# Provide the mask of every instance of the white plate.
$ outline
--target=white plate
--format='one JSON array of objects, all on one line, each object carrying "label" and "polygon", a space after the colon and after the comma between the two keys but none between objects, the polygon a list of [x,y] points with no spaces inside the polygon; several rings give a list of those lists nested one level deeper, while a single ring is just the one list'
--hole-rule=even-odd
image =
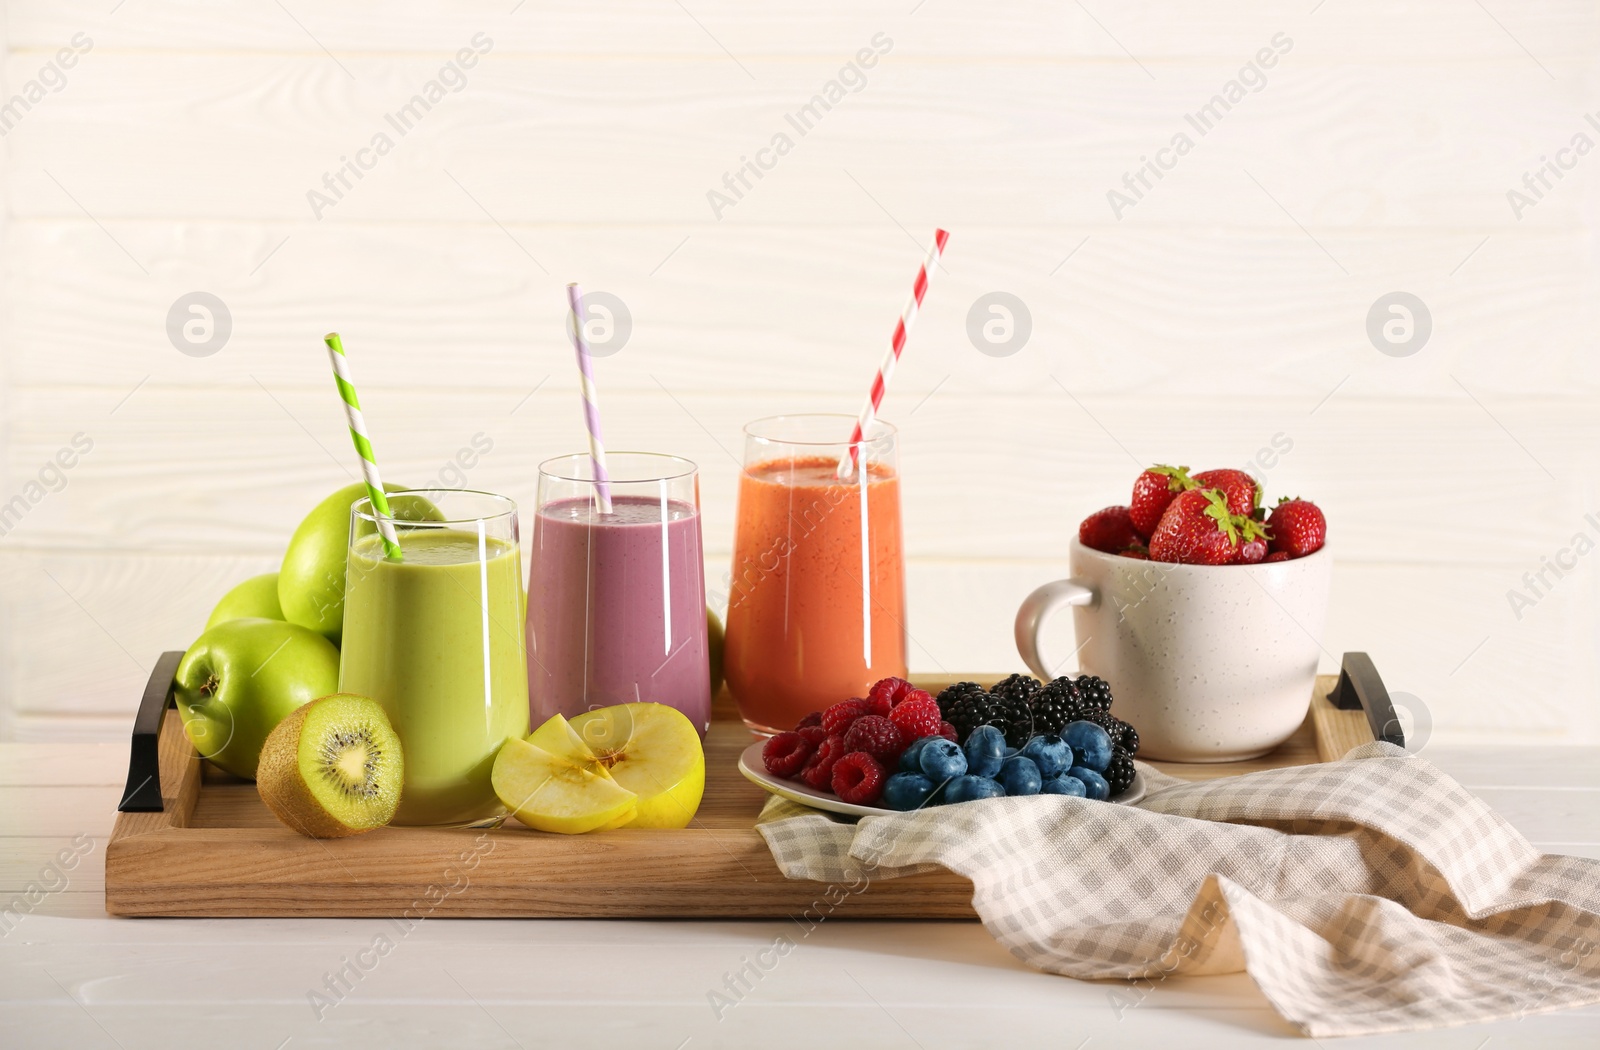
[{"label": "white plate", "polygon": [[[857,805],[845,802],[832,793],[815,790],[802,781],[783,780],[772,776],[765,769],[762,753],[766,738],[754,742],[741,753],[738,768],[745,777],[771,793],[809,807],[852,816],[895,815],[901,811],[876,807]],[[1136,764],[1135,778],[1125,793],[1111,801],[1115,804],[1132,804],[1142,799],[1146,792],[1144,779]]]}]

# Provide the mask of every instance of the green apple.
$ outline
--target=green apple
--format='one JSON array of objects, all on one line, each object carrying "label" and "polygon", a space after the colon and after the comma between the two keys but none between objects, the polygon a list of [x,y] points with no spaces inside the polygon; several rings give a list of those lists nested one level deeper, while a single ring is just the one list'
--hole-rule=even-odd
[{"label": "green apple", "polygon": [[[278,597],[285,620],[321,633],[336,645],[341,641],[351,506],[368,494],[363,482],[339,489],[316,506],[300,523],[290,540],[278,577]],[[426,499],[415,497],[402,501],[391,501],[391,511],[400,520],[442,520],[442,514]],[[385,484],[385,491],[394,492],[405,486]]]},{"label": "green apple", "polygon": [[213,609],[205,625],[206,630],[226,621],[247,618],[284,619],[278,595],[278,573],[268,573],[249,578],[229,590]]},{"label": "green apple", "polygon": [[247,618],[227,621],[205,631],[188,649],[175,674],[174,694],[185,731],[199,754],[232,774],[253,779],[264,742],[275,725],[301,705],[338,690],[339,652],[325,637],[306,628],[279,620]]},{"label": "green apple", "polygon": [[710,665],[710,691],[713,699],[720,693],[724,679],[723,659],[724,641],[724,628],[721,620],[716,612],[708,606],[706,611],[708,656]]}]

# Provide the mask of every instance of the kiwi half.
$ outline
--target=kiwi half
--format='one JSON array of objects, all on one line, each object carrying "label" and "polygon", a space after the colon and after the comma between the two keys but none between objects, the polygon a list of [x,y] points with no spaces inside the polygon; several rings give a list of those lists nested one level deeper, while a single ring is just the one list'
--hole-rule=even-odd
[{"label": "kiwi half", "polygon": [[376,701],[355,694],[339,693],[317,699],[296,709],[273,729],[263,748],[257,774],[259,794],[278,819],[292,829],[314,838],[335,838],[358,834],[387,824],[398,808],[403,780],[403,759],[400,743],[384,711]]}]

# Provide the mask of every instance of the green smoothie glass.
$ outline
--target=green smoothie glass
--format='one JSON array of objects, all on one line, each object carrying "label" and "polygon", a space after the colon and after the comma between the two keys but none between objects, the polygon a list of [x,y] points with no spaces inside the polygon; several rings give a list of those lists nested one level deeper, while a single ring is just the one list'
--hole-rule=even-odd
[{"label": "green smoothie glass", "polygon": [[496,753],[506,737],[527,735],[529,719],[518,528],[515,502],[505,497],[483,492],[428,489],[389,493],[402,560],[387,559],[368,498],[352,505],[339,689],[373,698],[384,707],[400,739],[404,755],[405,779],[395,825],[465,825],[497,821],[506,812],[491,787],[491,770]]}]

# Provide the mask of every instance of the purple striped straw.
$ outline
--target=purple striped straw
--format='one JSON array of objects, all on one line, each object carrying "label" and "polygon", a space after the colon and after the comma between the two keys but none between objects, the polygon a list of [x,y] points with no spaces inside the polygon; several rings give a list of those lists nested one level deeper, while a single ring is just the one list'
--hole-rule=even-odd
[{"label": "purple striped straw", "polygon": [[585,422],[588,436],[596,496],[601,514],[609,514],[613,511],[601,424],[598,407],[598,394],[593,374],[592,359],[583,332],[582,292],[578,283],[569,283],[567,287],[571,319],[571,336],[578,364]]}]

